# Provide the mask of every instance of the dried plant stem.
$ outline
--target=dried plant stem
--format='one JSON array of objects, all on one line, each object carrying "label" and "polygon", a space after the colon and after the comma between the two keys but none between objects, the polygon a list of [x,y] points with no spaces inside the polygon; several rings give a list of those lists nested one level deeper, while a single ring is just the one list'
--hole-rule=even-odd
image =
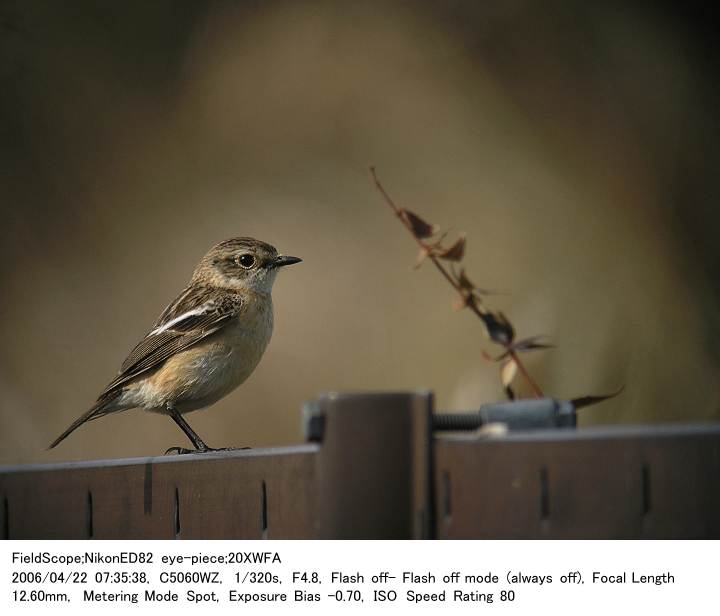
[{"label": "dried plant stem", "polygon": [[[369,167],[372,181],[386,203],[392,210],[419,246],[421,250],[459,295],[464,300],[464,304],[468,307],[480,318],[485,314],[483,307],[477,303],[474,297],[467,298],[463,290],[456,280],[437,257],[433,253],[430,246],[417,237],[407,219],[402,215],[402,211],[395,203],[386,191],[377,177],[375,167]],[[543,392],[528,371],[511,343],[502,345],[510,358],[515,362],[520,374],[529,386],[535,397],[543,397]]]}]

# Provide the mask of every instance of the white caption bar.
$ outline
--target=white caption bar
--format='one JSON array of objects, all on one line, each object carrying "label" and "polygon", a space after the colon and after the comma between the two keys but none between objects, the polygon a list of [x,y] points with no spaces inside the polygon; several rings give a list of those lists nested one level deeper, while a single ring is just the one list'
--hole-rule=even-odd
[{"label": "white caption bar", "polygon": [[640,607],[654,615],[688,613],[696,615],[716,613],[714,565],[710,555],[717,554],[718,542],[660,541],[465,541],[461,542],[341,541],[7,541],[0,543],[0,608],[4,614],[94,614],[111,610],[144,614],[220,614],[251,613],[334,614],[383,613],[394,614],[504,612],[582,616]]}]

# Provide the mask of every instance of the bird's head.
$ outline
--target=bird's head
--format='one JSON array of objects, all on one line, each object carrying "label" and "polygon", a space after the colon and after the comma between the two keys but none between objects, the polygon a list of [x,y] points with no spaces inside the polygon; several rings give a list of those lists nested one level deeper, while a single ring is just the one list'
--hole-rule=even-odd
[{"label": "bird's head", "polygon": [[223,241],[213,246],[203,258],[195,270],[193,277],[194,281],[222,288],[247,290],[260,293],[270,293],[279,268],[300,262],[301,258],[279,255],[274,247],[264,242],[249,237],[240,237]]}]

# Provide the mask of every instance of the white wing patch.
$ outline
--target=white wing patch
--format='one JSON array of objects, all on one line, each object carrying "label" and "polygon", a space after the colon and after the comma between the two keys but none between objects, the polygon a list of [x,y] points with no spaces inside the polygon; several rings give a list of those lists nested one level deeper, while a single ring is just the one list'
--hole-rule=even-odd
[{"label": "white wing patch", "polygon": [[184,313],[149,332],[148,336],[157,335],[171,328],[186,319],[196,316],[200,316],[209,312],[215,307],[215,302],[210,301],[194,309]]}]

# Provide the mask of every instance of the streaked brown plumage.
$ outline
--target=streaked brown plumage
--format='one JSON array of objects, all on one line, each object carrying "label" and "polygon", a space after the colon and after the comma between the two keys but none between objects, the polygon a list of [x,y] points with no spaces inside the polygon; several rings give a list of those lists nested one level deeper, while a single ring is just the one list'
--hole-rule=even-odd
[{"label": "streaked brown plumage", "polygon": [[[203,258],[197,267],[189,284],[177,298],[167,306],[148,333],[130,353],[123,363],[119,375],[109,383],[89,410],[74,421],[49,447],[54,447],[82,424],[111,413],[138,407],[151,411],[169,414],[192,441],[196,451],[210,450],[184,420],[182,414],[205,407],[215,402],[244,382],[259,362],[271,336],[273,323],[271,290],[279,267],[299,262],[299,258],[282,256],[270,245],[251,238],[234,238],[217,244]],[[181,448],[171,448],[180,452],[189,451]]]}]

